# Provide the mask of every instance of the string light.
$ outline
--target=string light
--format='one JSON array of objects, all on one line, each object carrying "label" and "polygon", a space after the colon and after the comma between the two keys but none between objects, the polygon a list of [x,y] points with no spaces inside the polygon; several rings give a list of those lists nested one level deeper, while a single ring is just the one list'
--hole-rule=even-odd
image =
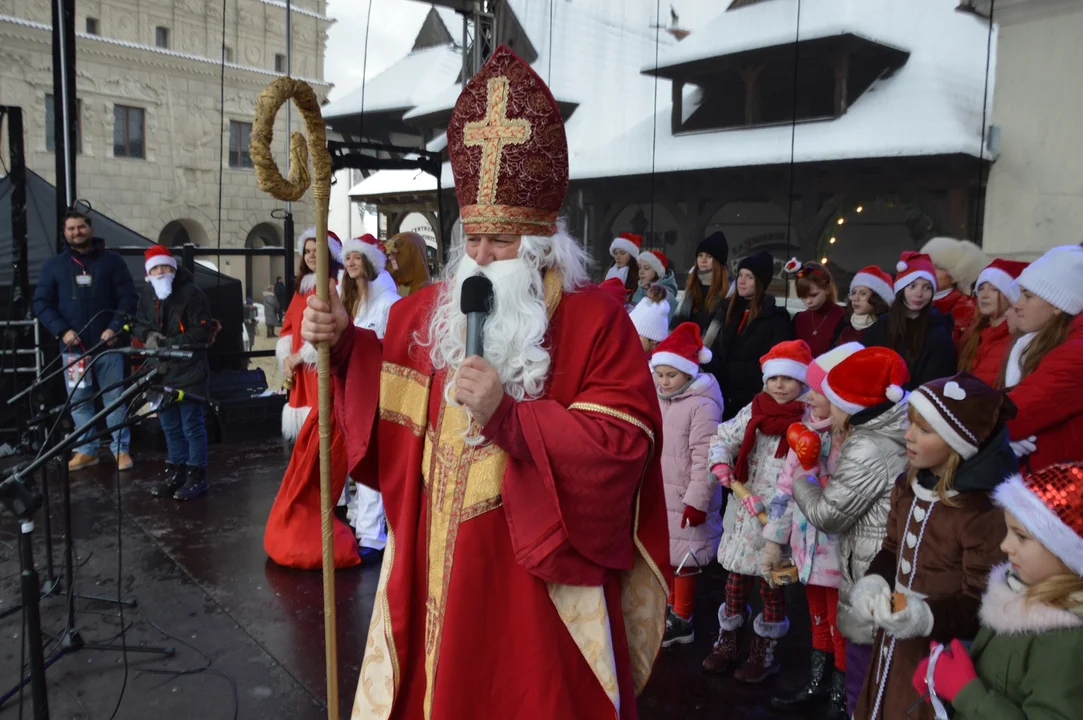
[{"label": "string light", "polygon": [[826,265],[828,261],[828,259],[825,255],[825,257],[821,258],[821,263],[822,265]]},{"label": "string light", "polygon": [[857,213],[861,213],[863,210],[863,206],[858,206],[854,209]]},{"label": "string light", "polygon": [[835,244],[837,240],[837,238],[833,236],[829,239],[829,243],[831,244]]},{"label": "string light", "polygon": [[837,224],[839,225],[843,225],[845,221],[845,219],[840,217],[839,219],[838,217]]}]

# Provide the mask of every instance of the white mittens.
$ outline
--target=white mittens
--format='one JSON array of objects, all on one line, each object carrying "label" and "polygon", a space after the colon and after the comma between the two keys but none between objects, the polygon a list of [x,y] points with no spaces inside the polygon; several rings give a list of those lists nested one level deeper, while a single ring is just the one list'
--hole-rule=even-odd
[{"label": "white mittens", "polygon": [[929,606],[921,595],[905,588],[899,588],[907,597],[906,605],[901,611],[893,612],[890,596],[877,596],[874,601],[873,614],[876,624],[889,634],[898,639],[907,639],[930,636],[933,630],[934,618]]},{"label": "white mittens", "polygon": [[840,602],[838,610],[838,626],[843,635],[856,644],[868,645],[873,642],[877,625],[873,613],[878,598],[885,598],[890,605],[891,589],[887,582],[880,575],[869,575],[860,579],[851,590],[846,601]]}]

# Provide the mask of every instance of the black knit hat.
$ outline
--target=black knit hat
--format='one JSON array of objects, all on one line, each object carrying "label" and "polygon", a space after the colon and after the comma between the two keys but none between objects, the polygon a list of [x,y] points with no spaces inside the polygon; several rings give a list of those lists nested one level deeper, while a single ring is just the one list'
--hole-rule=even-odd
[{"label": "black knit hat", "polygon": [[738,273],[742,270],[746,269],[750,271],[765,289],[769,285],[774,274],[774,258],[766,251],[761,250],[742,259],[738,266]]},{"label": "black knit hat", "polygon": [[729,249],[728,242],[723,232],[717,231],[701,240],[697,247],[696,254],[702,253],[706,253],[710,255],[719,263],[724,266],[728,261]]}]

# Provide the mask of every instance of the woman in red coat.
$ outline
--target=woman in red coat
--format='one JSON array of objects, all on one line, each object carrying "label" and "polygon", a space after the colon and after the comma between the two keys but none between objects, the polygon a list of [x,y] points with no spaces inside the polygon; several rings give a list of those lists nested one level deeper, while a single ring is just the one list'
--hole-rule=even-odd
[{"label": "woman in red coat", "polygon": [[[263,544],[270,559],[280,565],[301,569],[319,569],[322,561],[321,516],[319,470],[319,434],[317,402],[316,348],[301,339],[300,325],[308,297],[315,293],[316,241],[314,228],[310,228],[300,237],[298,248],[302,255],[293,298],[286,313],[276,351],[283,374],[292,381],[289,401],[283,410],[282,427],[284,438],[295,441],[291,458],[267,522]],[[336,568],[349,567],[361,563],[354,532],[336,517],[333,521],[334,560]],[[332,427],[332,459],[333,497],[337,500],[342,494],[347,475],[345,446],[341,433]],[[333,278],[340,269],[341,244],[336,235],[328,232],[328,244],[331,257],[329,267]]]},{"label": "woman in red coat", "polygon": [[997,259],[979,274],[977,285],[977,304],[979,315],[977,322],[966,332],[960,352],[959,372],[970,372],[992,387],[999,388],[998,382],[1004,362],[1013,340],[1007,319],[1009,308],[1019,300],[1020,291],[1015,282],[1028,263]]},{"label": "woman in red coat", "polygon": [[1052,249],[1024,270],[1017,281],[1022,293],[1015,307],[1019,320],[1019,330],[1025,334],[1016,342],[1009,354],[1004,383],[1018,409],[1017,417],[1008,423],[1013,448],[1031,472],[1053,464],[1083,460],[1083,393],[1078,390],[1079,379],[1083,374],[1083,279],[1083,246],[1063,246]]}]

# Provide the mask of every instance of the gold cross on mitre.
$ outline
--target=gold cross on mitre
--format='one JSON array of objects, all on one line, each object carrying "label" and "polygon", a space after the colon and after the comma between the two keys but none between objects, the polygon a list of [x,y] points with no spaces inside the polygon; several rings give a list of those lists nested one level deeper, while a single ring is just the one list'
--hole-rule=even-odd
[{"label": "gold cross on mitre", "polygon": [[507,77],[500,76],[489,79],[487,85],[487,105],[485,117],[481,120],[465,123],[463,145],[468,146],[479,146],[483,149],[480,164],[476,205],[495,205],[497,186],[503,150],[506,146],[526,143],[530,138],[532,129],[529,121],[522,118],[510,120],[507,116],[509,81]]}]

